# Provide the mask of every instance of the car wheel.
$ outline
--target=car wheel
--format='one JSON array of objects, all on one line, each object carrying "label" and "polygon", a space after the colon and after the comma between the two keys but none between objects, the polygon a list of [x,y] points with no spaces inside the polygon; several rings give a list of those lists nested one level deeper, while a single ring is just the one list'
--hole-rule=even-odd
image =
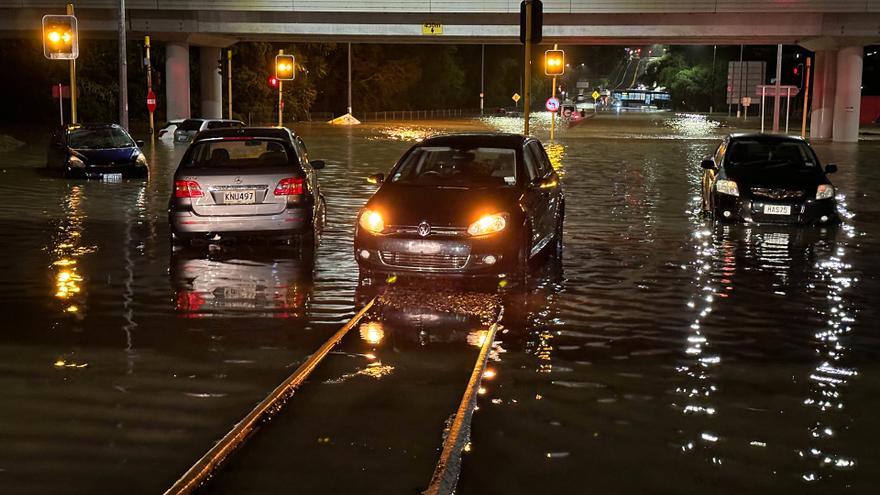
[{"label": "car wheel", "polygon": [[531,241],[531,226],[526,226],[523,230],[523,234],[517,254],[516,265],[512,270],[515,277],[515,282],[524,284],[527,281],[530,267]]}]

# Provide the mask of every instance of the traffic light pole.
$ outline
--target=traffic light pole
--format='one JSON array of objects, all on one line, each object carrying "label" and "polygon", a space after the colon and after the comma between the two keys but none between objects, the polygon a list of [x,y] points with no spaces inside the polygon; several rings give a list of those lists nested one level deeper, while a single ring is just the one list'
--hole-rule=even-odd
[{"label": "traffic light pole", "polygon": [[[147,86],[148,94],[152,93],[152,81],[151,58],[151,52],[150,37],[145,35],[145,60],[147,79]],[[149,111],[149,129],[151,140],[155,138],[154,113],[153,111]]]},{"label": "traffic light pole", "polygon": [[523,135],[529,135],[530,103],[531,70],[532,26],[533,5],[531,0],[525,0],[525,27],[524,70],[523,93],[524,106],[523,115],[524,118]]},{"label": "traffic light pole", "polygon": [[[70,98],[71,104],[70,121],[73,125],[77,123],[77,92],[76,69],[76,59],[69,59],[70,85]],[[67,4],[67,15],[74,15],[74,4]],[[58,98],[62,98],[60,94]]]},{"label": "traffic light pole", "polygon": [[232,49],[227,49],[227,81],[228,119],[233,120],[232,103]]},{"label": "traffic light pole", "polygon": [[[283,85],[283,81],[279,77],[278,82],[278,127],[283,127],[283,101],[282,97]],[[284,50],[280,49],[278,53],[280,55],[284,55]]]},{"label": "traffic light pole", "polygon": [[[551,112],[551,121],[550,136],[550,140],[553,141],[555,137],[555,132],[556,112]],[[556,76],[553,76],[552,81],[552,90],[551,95],[554,99],[556,96],[556,83],[557,81]],[[559,45],[554,44],[553,50],[557,50]]]},{"label": "traffic light pole", "polygon": [[802,118],[802,122],[801,137],[805,139],[806,133],[807,114],[810,100],[809,96],[810,86],[810,81],[811,59],[808,57],[806,60],[806,72],[804,82],[805,89],[804,90],[804,98]]}]

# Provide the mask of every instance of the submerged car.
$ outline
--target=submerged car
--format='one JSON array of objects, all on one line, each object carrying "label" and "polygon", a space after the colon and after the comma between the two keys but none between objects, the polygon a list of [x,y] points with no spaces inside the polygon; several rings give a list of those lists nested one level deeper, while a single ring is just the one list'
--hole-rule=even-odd
[{"label": "submerged car", "polygon": [[202,132],[186,151],[174,176],[174,188],[169,205],[169,218],[173,242],[184,243],[198,239],[216,240],[246,236],[269,236],[314,242],[316,232],[323,224],[324,200],[319,187],[316,170],[325,167],[322,160],[309,161],[304,142],[287,128],[228,128]]},{"label": "submerged car", "polygon": [[158,139],[165,141],[173,141],[175,132],[178,126],[183,123],[184,119],[175,119],[167,122],[158,130],[157,135]]},{"label": "submerged car", "polygon": [[526,273],[531,259],[550,245],[561,245],[564,210],[564,194],[559,179],[541,143],[536,139],[514,134],[460,134],[432,137],[410,148],[385,178],[383,174],[372,175],[369,181],[382,184],[358,215],[355,238],[354,251],[363,275],[379,272],[475,275],[520,275]]},{"label": "submerged car", "polygon": [[193,118],[184,120],[176,126],[173,132],[173,141],[176,143],[189,143],[197,136],[199,132],[206,130],[230,128],[241,128],[245,127],[244,123],[238,120]]},{"label": "submerged car", "polygon": [[837,171],[837,165],[829,164],[823,167],[811,146],[801,138],[778,135],[756,134],[734,134],[726,138],[719,146],[714,156],[702,160],[702,210],[721,221],[740,221],[748,223],[825,224],[838,221],[834,187],[826,175]]},{"label": "submerged car", "polygon": [[109,180],[127,177],[146,177],[149,172],[148,164],[146,158],[139,148],[144,145],[142,141],[135,141],[124,128],[116,124],[69,124],[59,128],[52,134],[47,152],[47,169],[59,171],[66,177],[96,178]]}]

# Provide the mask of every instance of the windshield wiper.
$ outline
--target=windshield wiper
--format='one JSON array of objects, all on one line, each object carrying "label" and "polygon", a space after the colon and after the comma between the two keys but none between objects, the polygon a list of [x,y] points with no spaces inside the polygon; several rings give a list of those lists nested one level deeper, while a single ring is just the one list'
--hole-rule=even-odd
[{"label": "windshield wiper", "polygon": [[760,159],[747,162],[733,163],[737,167],[747,167],[757,165],[762,165],[770,167],[773,167],[781,165],[792,164],[791,160],[785,159],[770,160],[764,159]]}]

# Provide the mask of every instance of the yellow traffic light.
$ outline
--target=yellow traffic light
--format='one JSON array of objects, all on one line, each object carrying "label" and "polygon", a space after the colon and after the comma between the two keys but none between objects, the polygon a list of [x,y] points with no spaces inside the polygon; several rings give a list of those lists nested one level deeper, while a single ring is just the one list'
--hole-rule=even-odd
[{"label": "yellow traffic light", "polygon": [[562,50],[547,50],[545,53],[545,74],[549,76],[558,76],[563,75],[565,70],[564,51]]},{"label": "yellow traffic light", "polygon": [[76,59],[79,53],[78,46],[78,38],[77,21],[75,17],[71,15],[47,15],[42,18],[44,55],[50,59]]},{"label": "yellow traffic light", "polygon": [[293,80],[295,77],[295,59],[293,55],[288,55],[280,54],[275,56],[275,76],[278,80],[285,81]]}]

